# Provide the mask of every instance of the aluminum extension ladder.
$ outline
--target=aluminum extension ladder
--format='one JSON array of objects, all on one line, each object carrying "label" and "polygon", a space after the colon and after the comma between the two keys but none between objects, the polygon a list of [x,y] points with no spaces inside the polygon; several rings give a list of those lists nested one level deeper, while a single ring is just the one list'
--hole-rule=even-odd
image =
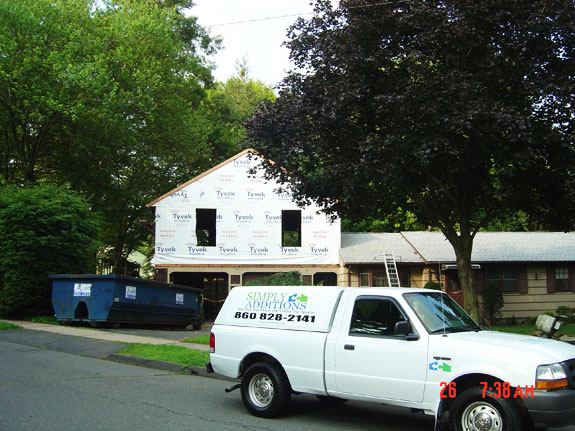
[{"label": "aluminum extension ladder", "polygon": [[393,253],[386,253],[384,254],[386,273],[389,287],[400,287],[400,283],[395,257]]}]

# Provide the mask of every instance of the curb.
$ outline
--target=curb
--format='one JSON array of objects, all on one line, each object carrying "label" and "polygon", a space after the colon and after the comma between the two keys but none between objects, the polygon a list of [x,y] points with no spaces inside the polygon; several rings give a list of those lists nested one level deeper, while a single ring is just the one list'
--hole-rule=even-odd
[{"label": "curb", "polygon": [[186,366],[181,364],[170,362],[129,356],[113,353],[104,357],[103,359],[126,364],[161,370],[170,372],[187,374],[195,376],[219,379],[219,380],[234,381],[239,381],[239,379],[232,379],[216,373],[208,373],[206,367],[190,366]]}]

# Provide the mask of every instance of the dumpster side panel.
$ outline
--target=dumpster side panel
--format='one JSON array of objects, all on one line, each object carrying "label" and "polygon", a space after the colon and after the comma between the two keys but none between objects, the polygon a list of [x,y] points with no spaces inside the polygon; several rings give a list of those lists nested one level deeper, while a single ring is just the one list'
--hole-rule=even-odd
[{"label": "dumpster side panel", "polygon": [[188,287],[116,275],[65,275],[50,275],[53,281],[52,300],[57,320],[65,321],[119,322],[185,325],[195,325],[201,323],[202,290]]},{"label": "dumpster side panel", "polygon": [[[52,300],[56,318],[59,320],[67,320],[74,321],[81,320],[88,317],[86,313],[78,310],[88,310],[91,299],[90,295],[91,289],[91,284],[87,283],[76,283],[71,280],[64,280],[53,280]],[[84,302],[84,306],[78,307]]]},{"label": "dumpster side panel", "polygon": [[201,298],[199,292],[191,290],[186,290],[175,287],[167,287],[162,284],[155,284],[130,280],[124,284],[118,283],[116,291],[116,297],[109,316],[109,321],[185,325],[199,323],[199,311],[201,304]]}]

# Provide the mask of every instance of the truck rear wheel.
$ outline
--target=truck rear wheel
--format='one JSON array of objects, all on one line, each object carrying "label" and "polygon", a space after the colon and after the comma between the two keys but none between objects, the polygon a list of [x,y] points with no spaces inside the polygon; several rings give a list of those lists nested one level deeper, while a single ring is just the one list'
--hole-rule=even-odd
[{"label": "truck rear wheel", "polygon": [[521,411],[512,399],[502,398],[497,398],[496,393],[489,391],[485,391],[480,387],[470,387],[456,397],[450,410],[449,415],[450,429],[453,431],[522,431],[523,420]]},{"label": "truck rear wheel", "polygon": [[241,384],[241,389],[242,401],[250,413],[256,416],[270,418],[278,415],[288,406],[291,395],[291,388],[288,379],[284,372],[279,366],[265,362],[259,362],[250,366],[243,376]]}]

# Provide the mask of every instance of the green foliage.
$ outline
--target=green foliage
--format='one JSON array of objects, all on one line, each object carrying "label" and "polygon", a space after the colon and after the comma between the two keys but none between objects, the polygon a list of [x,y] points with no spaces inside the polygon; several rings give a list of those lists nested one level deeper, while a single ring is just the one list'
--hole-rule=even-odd
[{"label": "green foliage", "polygon": [[441,290],[441,286],[437,283],[431,280],[429,280],[424,286],[425,289],[440,290]]},{"label": "green foliage", "polygon": [[95,258],[99,243],[96,239],[99,233],[99,220],[86,203],[74,193],[55,186],[43,185],[29,188],[6,187],[0,188],[0,242],[2,246],[0,257],[0,315],[17,317],[27,315],[52,314],[51,299],[51,283],[47,276],[53,273],[80,273],[93,272],[95,268]]},{"label": "green foliage", "polygon": [[205,335],[201,335],[194,337],[188,338],[181,341],[183,342],[195,344],[203,344],[208,345],[209,343],[210,335],[208,334],[203,334]]},{"label": "green foliage", "polygon": [[562,305],[557,308],[555,312],[557,315],[561,315],[569,317],[575,317],[575,307],[571,307]]},{"label": "green foliage", "polygon": [[61,326],[61,324],[56,318],[54,315],[48,315],[44,316],[35,316],[26,320],[37,323],[48,324],[57,326]]},{"label": "green foliage", "polygon": [[182,364],[184,366],[205,366],[205,363],[209,361],[209,352],[205,351],[190,349],[182,346],[166,345],[155,345],[134,343],[116,352],[122,355],[132,356],[156,360],[160,360],[170,362]]},{"label": "green foliage", "polygon": [[296,271],[292,271],[290,272],[284,272],[278,273],[245,283],[245,285],[250,286],[298,286],[302,285],[302,276],[300,272]]},{"label": "green foliage", "polygon": [[0,184],[16,184],[46,182],[68,185],[88,199],[93,209],[104,216],[102,240],[109,246],[109,265],[118,268],[130,252],[150,235],[142,222],[152,223],[152,216],[145,204],[212,165],[212,157],[222,158],[198,130],[197,112],[213,80],[206,56],[217,48],[217,43],[183,9],[192,5],[190,1],[105,0],[101,1],[69,0],[0,0],[0,121],[4,133],[0,134]]},{"label": "green foliage", "polygon": [[[520,334],[525,335],[531,335],[537,331],[537,327],[533,325],[523,326],[514,325],[512,326],[494,326],[492,329],[497,331],[504,332]],[[559,331],[559,333],[564,335],[571,336],[575,336],[575,326],[562,326]]]},{"label": "green foliage", "polygon": [[16,325],[9,323],[0,321],[0,331],[4,330],[21,329],[22,329],[22,327],[18,325]]},{"label": "green foliage", "polygon": [[492,327],[496,319],[499,315],[500,311],[504,304],[504,299],[503,294],[497,283],[492,281],[487,281],[484,286],[482,296],[483,302],[482,307],[484,316]]},{"label": "green foliage", "polygon": [[232,155],[236,153],[239,145],[243,145],[246,137],[243,123],[251,116],[258,105],[264,101],[275,101],[275,96],[271,88],[259,81],[250,79],[247,64],[243,62],[237,64],[236,74],[223,83],[218,83],[212,88],[207,90],[207,97],[200,109],[201,118],[199,122],[205,139],[214,146],[214,150],[220,154]]}]

